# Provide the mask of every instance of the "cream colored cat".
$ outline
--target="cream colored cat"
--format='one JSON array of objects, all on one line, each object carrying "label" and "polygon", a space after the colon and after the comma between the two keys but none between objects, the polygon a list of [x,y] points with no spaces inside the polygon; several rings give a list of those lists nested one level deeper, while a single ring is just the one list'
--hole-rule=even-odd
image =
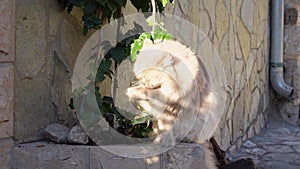
[{"label": "cream colored cat", "polygon": [[[155,141],[167,146],[173,146],[178,141],[184,139],[191,142],[202,143],[211,137],[212,131],[203,131],[203,127],[209,114],[210,107],[214,104],[215,100],[211,91],[209,78],[202,64],[194,53],[189,49],[182,46],[179,42],[173,41],[165,41],[168,43],[153,44],[146,42],[145,46],[136,59],[134,66],[134,71],[135,77],[132,82],[132,86],[128,87],[126,94],[134,106],[141,106],[147,112],[153,115],[153,135],[157,135]],[[210,148],[206,148],[207,169],[215,169],[214,161]]]}]

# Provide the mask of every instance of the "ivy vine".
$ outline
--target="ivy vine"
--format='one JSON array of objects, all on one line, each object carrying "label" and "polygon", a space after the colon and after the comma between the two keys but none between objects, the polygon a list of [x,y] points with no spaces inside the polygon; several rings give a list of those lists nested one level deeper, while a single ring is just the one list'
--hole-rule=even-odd
[{"label": "ivy vine", "polygon": [[[67,9],[67,12],[70,13],[73,9],[75,7],[80,8],[83,13],[82,19],[83,23],[83,29],[82,33],[85,35],[87,34],[89,30],[94,29],[99,29],[103,23],[103,19],[116,19],[122,17],[121,8],[126,6],[127,2],[127,0],[58,0],[62,7]],[[152,7],[151,4],[151,0],[130,0],[133,5],[137,10],[138,11],[145,12],[149,12]],[[160,13],[161,12],[163,11],[168,1],[168,0],[159,0],[155,0],[156,7]],[[169,0],[170,4],[171,3],[173,3],[173,0]]]},{"label": "ivy vine", "polygon": [[[90,82],[87,86],[75,89],[73,93],[73,97],[79,97],[83,95],[91,95],[90,99],[94,94],[88,91],[95,91],[96,99],[99,109],[103,117],[104,117],[111,127],[115,127],[115,120],[118,124],[117,131],[127,136],[143,138],[145,137],[149,137],[152,130],[152,123],[151,121],[153,117],[141,107],[136,108],[141,112],[133,119],[126,119],[118,110],[115,106],[112,97],[108,96],[102,96],[100,92],[99,93],[101,84],[107,77],[112,79],[113,73],[111,69],[114,62],[117,66],[124,60],[129,57],[132,62],[134,62],[139,51],[143,48],[144,42],[147,38],[154,43],[172,39],[172,35],[168,33],[164,28],[164,23],[156,23],[155,18],[155,10],[162,12],[167,4],[168,0],[130,0],[134,7],[141,12],[149,12],[152,7],[152,17],[149,17],[147,21],[149,26],[153,28],[151,32],[146,32],[126,38],[119,42],[113,47],[110,46],[103,59],[89,65],[90,73],[87,78]],[[90,29],[99,29],[103,23],[103,19],[115,19],[122,16],[121,9],[123,7],[127,4],[127,0],[58,0],[63,7],[67,9],[68,13],[72,11],[74,7],[80,8],[83,12],[82,20],[83,22],[83,29],[82,33],[86,35]],[[73,100],[71,100],[70,107],[74,109]],[[169,2],[173,4],[173,0],[169,0]],[[134,25],[138,29],[139,25]],[[132,34],[129,30],[128,34]],[[87,101],[88,103],[92,101]]]}]

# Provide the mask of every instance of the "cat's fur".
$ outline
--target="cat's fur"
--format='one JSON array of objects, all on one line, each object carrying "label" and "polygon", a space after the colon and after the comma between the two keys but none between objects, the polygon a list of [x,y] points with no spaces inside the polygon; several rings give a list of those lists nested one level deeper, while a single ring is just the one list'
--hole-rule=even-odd
[{"label": "cat's fur", "polygon": [[[167,42],[156,44],[146,43],[143,49],[136,59],[134,66],[135,79],[133,81],[132,86],[128,88],[126,93],[133,105],[142,107],[147,112],[153,115],[153,135],[157,135],[155,141],[165,144],[169,146],[175,145],[176,141],[184,139],[191,142],[202,143],[209,139],[213,131],[203,131],[203,127],[208,115],[210,107],[214,104],[215,100],[211,91],[210,83],[208,75],[199,59],[193,52],[176,41],[165,41]],[[208,169],[214,169],[214,158],[210,148],[206,148],[205,151]]]}]

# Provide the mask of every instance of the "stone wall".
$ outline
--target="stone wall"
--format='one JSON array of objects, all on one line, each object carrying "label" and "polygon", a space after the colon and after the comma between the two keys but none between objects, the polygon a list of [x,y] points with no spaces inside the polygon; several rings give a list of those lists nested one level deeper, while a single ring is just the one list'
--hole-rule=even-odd
[{"label": "stone wall", "polygon": [[13,125],[14,123],[13,119],[14,107],[14,76],[15,54],[15,4],[14,0],[2,0],[0,7],[0,149],[1,147],[0,156],[0,164],[1,168],[8,168],[11,150],[13,146]]},{"label": "stone wall", "polygon": [[265,126],[267,119],[266,113],[269,107],[269,84],[268,80],[269,46],[269,0],[210,0],[190,1],[178,0],[175,4],[174,8],[168,8],[169,12],[188,20],[198,27],[210,39],[221,58],[225,72],[227,83],[227,101],[221,123],[215,135],[222,148],[231,150],[239,147],[242,141],[260,132],[261,128]]},{"label": "stone wall", "polygon": [[[82,28],[80,15],[76,12],[70,15],[63,10],[55,0],[2,0],[0,7],[0,114],[0,166],[8,167],[11,148],[15,143],[35,141],[44,138],[43,133],[44,128],[51,123],[56,122],[64,123],[69,126],[73,126],[77,121],[74,113],[68,106],[71,94],[71,87],[70,80],[76,59],[82,47],[93,32],[91,32],[86,36],[81,35]],[[177,0],[174,7],[169,6],[166,11],[188,20],[200,29],[210,40],[221,57],[227,81],[227,98],[224,115],[215,135],[222,148],[232,150],[239,147],[242,141],[260,132],[261,128],[265,126],[267,120],[266,113],[269,107],[268,61],[269,53],[269,0],[195,0],[191,1]],[[299,31],[299,19],[295,25],[286,25],[285,52],[286,61],[290,66],[286,68],[287,82],[299,87],[299,75],[292,72],[299,72],[299,45],[295,45],[295,39],[294,32]],[[124,11],[125,15],[135,12],[132,7],[127,7]],[[299,112],[299,101],[291,106]],[[288,4],[296,3],[296,1],[290,0]],[[18,159],[22,165],[24,159]],[[300,9],[298,3],[297,10]]]},{"label": "stone wall", "polygon": [[277,104],[282,118],[288,123],[294,125],[299,125],[300,103],[300,62],[300,18],[300,2],[295,0],[285,0],[284,33],[284,68],[285,73],[284,76],[286,83],[293,87],[294,87],[294,96],[299,96],[295,100],[291,101],[281,99],[275,95],[273,101]]},{"label": "stone wall", "polygon": [[[168,7],[166,11],[188,20],[201,29],[205,35],[209,38],[220,55],[226,75],[227,85],[226,89],[227,93],[226,109],[219,127],[215,134],[222,148],[226,149],[239,144],[242,140],[252,136],[260,131],[267,121],[265,114],[269,106],[268,64],[269,48],[269,2],[265,0],[198,0],[189,1],[177,0],[174,7]],[[15,141],[20,142],[36,140],[43,138],[43,129],[50,123],[59,121],[72,127],[76,122],[76,118],[68,106],[71,92],[70,78],[76,59],[83,45],[91,34],[86,37],[81,34],[82,26],[79,22],[80,18],[76,14],[68,15],[54,0],[16,0],[16,72],[15,85],[16,89],[15,100]],[[130,6],[129,11],[125,9],[125,15],[135,12]]]},{"label": "stone wall", "polygon": [[[241,141],[259,132],[267,120],[265,114],[269,106],[268,63],[269,51],[269,4],[268,0],[195,0],[191,1],[177,0],[174,7],[168,7],[167,11],[188,20],[201,29],[211,41],[221,57],[227,80],[227,96],[226,109],[219,127],[215,134],[221,147],[225,149],[239,145]],[[76,14],[70,16],[58,5],[57,1],[49,0],[16,0],[16,53],[15,104],[15,133],[14,137],[16,142],[27,142],[43,138],[43,129],[52,122],[61,122],[71,126],[76,123],[76,118],[68,106],[71,92],[70,80],[72,71],[77,57],[83,45],[91,34],[86,37],[81,34],[82,27]],[[9,57],[5,56],[4,69],[8,69],[12,64]]]},{"label": "stone wall", "polygon": [[82,26],[76,17],[66,14],[65,10],[61,8],[57,1],[53,0],[16,0],[16,74],[15,85],[16,89],[15,102],[15,141],[20,142],[26,142],[43,138],[43,131],[46,126],[54,122],[60,122],[71,126],[76,123],[76,118],[74,113],[69,109],[68,105],[70,100],[71,90],[70,78],[77,57],[83,44],[84,44],[88,38],[82,35]]}]

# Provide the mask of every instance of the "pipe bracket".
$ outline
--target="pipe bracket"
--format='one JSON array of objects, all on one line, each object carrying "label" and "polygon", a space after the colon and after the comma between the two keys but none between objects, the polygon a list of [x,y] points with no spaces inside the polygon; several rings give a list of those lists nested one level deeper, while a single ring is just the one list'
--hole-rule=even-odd
[{"label": "pipe bracket", "polygon": [[270,67],[277,68],[282,68],[284,66],[282,62],[270,62]]}]

